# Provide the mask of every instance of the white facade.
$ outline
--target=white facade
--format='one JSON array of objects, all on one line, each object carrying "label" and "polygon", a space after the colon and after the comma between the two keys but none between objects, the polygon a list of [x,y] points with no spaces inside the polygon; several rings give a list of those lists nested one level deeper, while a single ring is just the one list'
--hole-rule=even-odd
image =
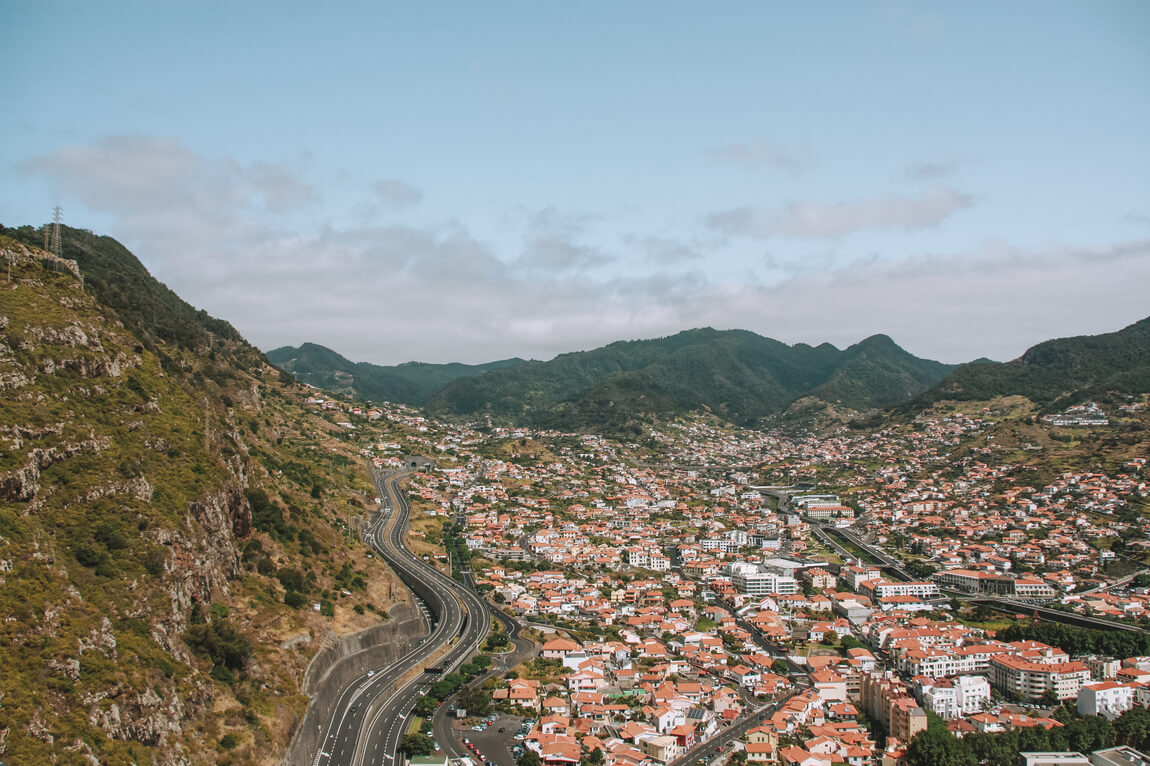
[{"label": "white facade", "polygon": [[986,678],[981,676],[960,676],[953,679],[940,680],[934,685],[923,688],[922,699],[924,706],[946,720],[951,720],[975,714],[982,711],[991,698],[991,687]]},{"label": "white facade", "polygon": [[1077,709],[1080,715],[1086,716],[1093,715],[1100,715],[1112,719],[1134,706],[1135,689],[1134,685],[1117,683],[1113,681],[1103,681],[1084,685],[1080,690],[1077,697]]},{"label": "white facade", "polygon": [[937,584],[932,582],[883,582],[875,584],[874,589],[875,596],[881,598],[891,596],[913,596],[923,598],[939,596],[939,589]]},{"label": "white facade", "polygon": [[909,652],[899,658],[899,669],[913,676],[926,676],[934,678],[941,678],[976,672],[977,664],[974,656],[962,656],[943,649],[927,649]]},{"label": "white facade", "polygon": [[794,577],[761,570],[757,565],[741,563],[729,567],[733,584],[739,592],[750,595],[787,594],[794,594],[799,592],[799,584]]}]

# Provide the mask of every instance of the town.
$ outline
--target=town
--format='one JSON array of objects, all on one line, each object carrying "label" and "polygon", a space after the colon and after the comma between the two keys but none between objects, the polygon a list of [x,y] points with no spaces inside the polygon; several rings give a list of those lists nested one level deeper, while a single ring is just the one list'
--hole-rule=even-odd
[{"label": "town", "polygon": [[[811,766],[905,764],[914,737],[937,723],[959,738],[1011,733],[1013,747],[1034,750],[1094,750],[1109,746],[1150,714],[1150,572],[1145,569],[1150,519],[1143,511],[1150,490],[1145,457],[1132,457],[1109,471],[1043,473],[1019,459],[1030,448],[997,446],[989,432],[999,413],[990,409],[919,416],[911,426],[800,436],[741,430],[698,417],[651,431],[638,443],[618,443],[598,436],[438,423],[402,406],[356,407],[316,393],[307,405],[330,414],[377,469],[404,469],[411,453],[431,461],[409,477],[414,537],[447,573],[466,569],[490,602],[524,625],[537,644],[538,657],[483,685],[493,709],[525,721],[511,746],[520,764],[662,766],[696,753],[705,761]],[[1079,628],[1038,616],[1039,611],[1078,619]],[[1138,401],[1122,409],[1127,417],[1145,409]],[[1083,721],[1105,721],[1110,735]],[[1099,407],[1080,407],[1097,421]]]}]

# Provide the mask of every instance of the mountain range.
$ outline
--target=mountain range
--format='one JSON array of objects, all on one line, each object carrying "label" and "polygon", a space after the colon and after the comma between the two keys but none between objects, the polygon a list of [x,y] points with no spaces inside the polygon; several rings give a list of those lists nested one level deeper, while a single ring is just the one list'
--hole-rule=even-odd
[{"label": "mountain range", "polygon": [[432,415],[473,419],[485,417],[528,425],[570,429],[633,430],[641,420],[704,410],[736,424],[751,424],[780,415],[807,399],[852,411],[891,407],[926,391],[953,370],[953,366],[912,356],[884,335],[875,335],[843,350],[831,345],[789,345],[747,331],[701,328],[653,340],[621,341],[593,350],[562,354],[549,361],[506,360],[486,365],[402,365],[391,367],[352,363],[330,350],[314,344],[268,351],[269,360],[308,383],[363,396],[424,406]]},{"label": "mountain range", "polygon": [[1106,399],[1112,391],[1124,396],[1150,391],[1150,318],[1114,333],[1049,340],[1035,346],[1018,359],[1003,363],[982,359],[958,366],[914,357],[885,335],[876,335],[842,350],[832,345],[789,345],[742,330],[693,329],[659,339],[617,342],[594,350],[562,354],[548,361],[510,359],[483,365],[409,363],[393,367],[353,362],[316,343],[268,351],[269,360],[309,384],[370,399],[394,401],[424,407],[432,416],[489,419],[532,426],[620,433],[637,431],[646,420],[703,411],[740,425],[810,420],[829,411],[840,414],[894,408],[908,413],[945,400],[986,400],[1005,395],[1025,395],[1042,411],[1052,411],[1089,399]]}]

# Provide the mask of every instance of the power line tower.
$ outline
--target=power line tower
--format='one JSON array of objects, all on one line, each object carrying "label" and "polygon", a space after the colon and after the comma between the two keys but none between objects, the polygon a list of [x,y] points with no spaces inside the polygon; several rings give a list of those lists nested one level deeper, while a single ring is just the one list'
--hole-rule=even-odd
[{"label": "power line tower", "polygon": [[59,258],[62,257],[62,250],[60,232],[60,224],[62,209],[58,204],[54,209],[54,215],[50,246],[50,252]]}]

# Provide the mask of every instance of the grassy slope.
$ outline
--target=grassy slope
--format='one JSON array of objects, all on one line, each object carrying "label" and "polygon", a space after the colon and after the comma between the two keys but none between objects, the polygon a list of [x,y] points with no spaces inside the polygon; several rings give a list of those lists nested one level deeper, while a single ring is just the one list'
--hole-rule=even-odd
[{"label": "grassy slope", "polygon": [[[198,328],[145,328],[146,315],[123,305],[118,313],[79,290],[73,277],[30,259],[14,264],[14,282],[0,285],[0,378],[8,386],[0,400],[0,481],[35,462],[41,466],[38,491],[18,496],[12,481],[0,506],[0,663],[0,725],[5,761],[19,763],[70,762],[90,753],[102,763],[156,763],[186,756],[192,763],[274,763],[306,701],[297,693],[303,670],[330,627],[349,632],[379,621],[387,573],[346,541],[342,531],[374,494],[362,468],[361,437],[300,406],[307,393],[261,362],[258,352],[225,332],[201,335]],[[186,638],[196,613],[215,629],[230,626],[251,654],[233,670],[189,649]],[[278,574],[300,573],[306,608],[287,607]],[[244,489],[262,487],[271,503],[253,523]],[[330,617],[309,609],[312,602],[331,603]],[[281,641],[301,637],[299,649],[280,649]],[[229,751],[217,746],[226,733],[238,744]]]}]

